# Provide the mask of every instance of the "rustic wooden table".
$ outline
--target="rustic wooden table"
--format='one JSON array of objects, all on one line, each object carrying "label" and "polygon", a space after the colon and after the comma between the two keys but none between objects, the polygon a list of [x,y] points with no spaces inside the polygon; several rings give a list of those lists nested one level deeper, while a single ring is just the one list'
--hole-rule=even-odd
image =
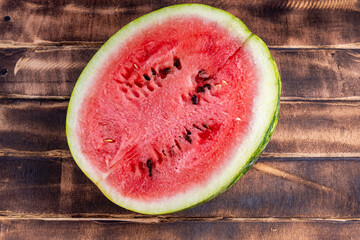
[{"label": "rustic wooden table", "polygon": [[261,37],[268,44],[281,73],[283,86],[279,124],[271,141],[259,160],[249,172],[234,186],[224,194],[205,204],[180,213],[162,216],[146,216],[128,211],[115,205],[105,198],[80,170],[72,159],[66,142],[65,123],[67,105],[74,85],[82,69],[104,41],[131,20],[158,8],[177,3],[177,1],[161,1],[73,0],[61,1],[39,0],[0,0],[0,66],[1,70],[0,83],[0,239],[111,239],[115,238],[136,239],[360,239],[360,5],[353,0],[325,1],[290,0],[286,1],[268,0],[246,1],[235,0],[203,2],[228,11],[243,20],[253,32]]}]

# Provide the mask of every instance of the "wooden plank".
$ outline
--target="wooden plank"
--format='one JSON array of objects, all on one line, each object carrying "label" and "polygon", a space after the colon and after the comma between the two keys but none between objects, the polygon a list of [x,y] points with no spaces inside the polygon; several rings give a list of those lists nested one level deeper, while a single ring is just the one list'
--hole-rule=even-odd
[{"label": "wooden plank", "polygon": [[[360,102],[288,102],[281,102],[280,116],[277,128],[266,150],[267,156],[288,156],[299,157],[303,156],[314,157],[360,157],[360,144],[358,140],[360,136]],[[33,156],[57,156],[62,157],[64,153],[69,155],[65,132],[65,124],[67,101],[29,100],[1,100],[0,105],[0,151],[1,155],[23,156],[29,154]],[[47,151],[56,151],[49,155]]]},{"label": "wooden plank", "polygon": [[[237,218],[312,218],[351,219],[360,217],[360,183],[359,179],[360,165],[360,159],[307,159],[260,159],[249,172],[228,191],[207,203],[179,213],[154,218],[148,221],[169,221],[173,218],[205,218],[214,217]],[[72,159],[48,158],[40,158],[30,157],[24,158],[0,157],[0,216],[10,218],[73,218],[114,219],[133,221],[144,215],[134,213],[117,206],[107,199],[97,188],[81,171]]]},{"label": "wooden plank", "polygon": [[359,222],[277,222],[277,223],[265,222],[183,222],[152,224],[108,222],[96,221],[59,221],[55,220],[51,221],[31,220],[0,220],[0,236],[4,239],[91,239],[190,239],[247,239],[251,240],[260,239],[268,240],[279,239],[279,240],[292,238],[301,240],[310,239],[325,239],[329,240],[346,239],[354,240],[358,239],[360,226]]},{"label": "wooden plank", "polygon": [[[0,97],[5,98],[57,98],[64,99],[69,98],[76,81],[82,70],[98,48],[86,48],[72,47],[70,48],[61,48],[29,49],[25,48],[15,49],[0,49],[0,67],[7,70],[7,74],[0,77]],[[282,78],[282,96],[288,99],[300,98],[343,99],[360,99],[360,50],[297,50],[273,49],[271,52],[278,65]]]},{"label": "wooden plank", "polygon": [[9,95],[17,94],[29,96],[47,96],[64,96],[68,98],[71,94],[73,88],[82,70],[98,48],[74,49],[76,50],[66,49],[50,49],[40,50],[39,49],[0,49],[0,67],[7,70],[7,74],[0,77],[0,95],[4,96]]},{"label": "wooden plank", "polygon": [[329,156],[351,156],[351,153],[358,157],[360,148],[358,144],[360,136],[360,127],[358,123],[360,122],[360,102],[353,103],[347,102],[319,102],[283,102],[280,107],[280,115],[278,125],[272,138],[267,147],[266,152],[275,154],[278,153],[295,153],[300,155],[305,153],[317,156],[325,153]]},{"label": "wooden plank", "polygon": [[4,101],[0,103],[0,148],[4,149],[8,148],[11,149],[27,151],[42,151],[58,149],[68,150],[65,133],[65,129],[66,109],[68,102],[54,102],[32,101],[28,102],[19,101],[13,100],[15,101]]},{"label": "wooden plank", "polygon": [[348,99],[354,98],[359,99],[360,87],[360,50],[280,50],[270,50],[278,66],[281,75],[282,85],[282,97],[287,98],[298,98],[335,99],[339,98]]},{"label": "wooden plank", "polygon": [[[8,0],[0,3],[3,14],[10,17],[9,21],[0,22],[0,42],[17,45],[23,43],[60,45],[76,41],[103,42],[125,25],[136,18],[152,11],[173,4],[181,3],[185,1],[172,1],[171,3],[160,1],[92,1],[88,0],[80,1],[73,0],[67,1],[34,1]],[[200,2],[226,10],[243,20],[253,32],[260,36],[270,45],[287,46],[305,46],[334,45],[359,46],[360,18],[356,1],[345,1],[335,2],[327,0],[325,4],[320,1],[314,1],[310,4],[305,1],[288,1],[283,3],[276,1],[261,0],[253,1],[213,1],[205,0]]]}]

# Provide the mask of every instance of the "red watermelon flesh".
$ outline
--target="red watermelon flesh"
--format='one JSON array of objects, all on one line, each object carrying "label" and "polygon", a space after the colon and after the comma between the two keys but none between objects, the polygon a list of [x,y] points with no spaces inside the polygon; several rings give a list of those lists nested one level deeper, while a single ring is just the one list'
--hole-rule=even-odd
[{"label": "red watermelon flesh", "polygon": [[253,68],[248,56],[240,48],[242,43],[232,37],[229,32],[213,23],[194,17],[170,19],[150,29],[144,30],[133,36],[120,52],[114,52],[115,59],[109,63],[106,70],[98,76],[98,81],[93,88],[97,89],[83,106],[82,119],[79,132],[83,151],[89,160],[105,177],[105,181],[123,194],[136,198],[152,200],[160,197],[169,196],[184,191],[194,184],[202,184],[230,158],[236,141],[240,141],[246,132],[251,116],[252,103],[256,89]]},{"label": "red watermelon flesh", "polygon": [[[252,124],[255,120],[254,110],[261,83],[261,74],[257,66],[257,60],[250,48],[244,47],[251,35],[244,40],[217,21],[194,14],[183,14],[165,17],[151,26],[141,27],[108,53],[102,66],[91,76],[92,80],[78,110],[75,134],[78,140],[77,145],[87,165],[96,176],[89,176],[112,201],[119,203],[114,198],[127,199],[119,205],[132,201],[157,208],[162,202],[206,187],[226,170],[249,134],[254,130]],[[142,206],[140,212],[161,213],[168,210],[145,210]],[[195,203],[179,204],[188,207]],[[271,116],[273,125],[277,118]],[[211,193],[207,198],[217,193]],[[273,126],[268,128],[273,131]]]}]

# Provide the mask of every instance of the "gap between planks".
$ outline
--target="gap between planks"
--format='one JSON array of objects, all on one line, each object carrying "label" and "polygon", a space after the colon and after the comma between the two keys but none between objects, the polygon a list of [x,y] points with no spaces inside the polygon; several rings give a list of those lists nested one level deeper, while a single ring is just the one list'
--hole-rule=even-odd
[{"label": "gap between planks", "polygon": [[52,221],[83,221],[114,222],[142,223],[150,223],[148,224],[158,223],[190,222],[256,222],[280,223],[299,222],[303,223],[336,222],[356,222],[360,223],[360,218],[315,218],[293,217],[285,218],[287,217],[260,217],[256,218],[238,217],[180,217],[156,216],[150,216],[142,215],[136,216],[132,215],[128,216],[120,216],[108,214],[108,216],[101,217],[95,214],[77,214],[78,217],[71,217],[73,216],[66,217],[59,215],[50,215],[43,214],[38,216],[34,215],[12,215],[6,216],[7,212],[1,213],[0,211],[0,221],[9,220],[29,220]]},{"label": "gap between planks", "polygon": [[[259,157],[266,160],[271,159],[292,159],[296,160],[304,158],[311,159],[323,159],[340,160],[344,160],[344,158],[351,159],[358,161],[360,160],[360,152],[356,152],[352,153],[351,152],[341,153],[271,153],[263,152]],[[68,158],[72,158],[71,152],[68,150],[59,150],[37,151],[20,151],[14,149],[2,148],[0,151],[0,157],[6,157],[27,158],[32,157],[47,158],[62,158],[66,159]]]},{"label": "gap between planks", "polygon": [[[0,41],[0,48],[7,49],[29,48],[30,49],[63,49],[69,49],[100,48],[105,42],[98,42],[76,41],[63,41],[59,42],[45,41],[40,41],[32,43],[19,42],[9,41]],[[341,44],[331,45],[267,45],[270,50],[304,50],[354,50],[360,49],[360,42],[356,42],[352,43]]]}]

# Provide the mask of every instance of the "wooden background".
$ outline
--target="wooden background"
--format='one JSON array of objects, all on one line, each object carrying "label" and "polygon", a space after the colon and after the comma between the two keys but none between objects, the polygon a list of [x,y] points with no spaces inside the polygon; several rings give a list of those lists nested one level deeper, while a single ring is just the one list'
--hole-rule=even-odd
[{"label": "wooden background", "polygon": [[105,198],[78,168],[71,156],[66,142],[65,129],[66,110],[71,92],[82,69],[101,45],[118,30],[133,19],[149,12],[182,1],[57,0],[0,0],[0,239],[235,239],[360,239],[360,4],[352,0],[322,1],[291,0],[287,1],[269,0],[245,1],[236,0],[202,1],[207,4],[224,9],[242,19],[252,31],[263,39],[268,45],[281,73],[283,86],[279,124],[271,141],[259,160],[249,172],[227,192],[208,203],[180,213],[161,216],[146,216],[128,211],[115,205]]}]

